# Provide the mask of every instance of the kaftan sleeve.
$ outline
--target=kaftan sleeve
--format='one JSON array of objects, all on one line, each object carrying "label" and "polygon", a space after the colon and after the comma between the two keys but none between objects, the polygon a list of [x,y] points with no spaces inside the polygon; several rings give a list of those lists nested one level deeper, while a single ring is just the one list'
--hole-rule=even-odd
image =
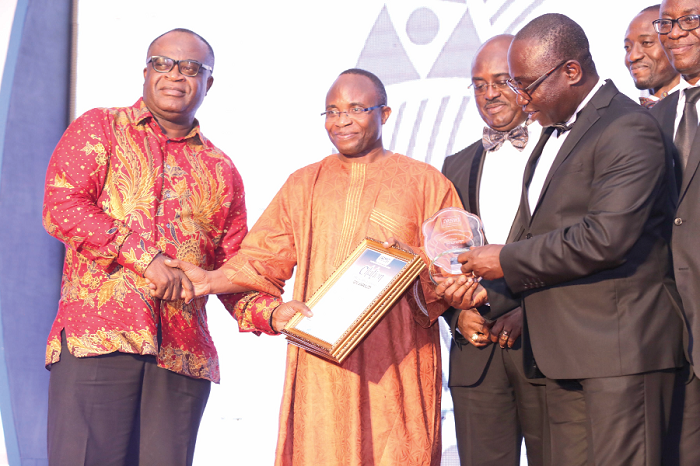
[{"label": "kaftan sleeve", "polygon": [[269,320],[272,311],[282,303],[281,296],[285,282],[292,277],[296,263],[296,245],[290,212],[289,199],[290,180],[283,186],[244,239],[237,254],[220,268],[230,282],[253,291],[237,302],[233,311],[241,331],[251,331],[258,333],[275,334],[270,325]]}]

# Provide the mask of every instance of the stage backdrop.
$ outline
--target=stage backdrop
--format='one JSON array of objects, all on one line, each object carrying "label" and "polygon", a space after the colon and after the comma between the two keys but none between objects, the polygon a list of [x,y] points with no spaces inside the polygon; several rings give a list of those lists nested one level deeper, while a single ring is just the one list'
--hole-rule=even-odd
[{"label": "stage backdrop", "polygon": [[[233,159],[245,182],[251,226],[291,172],[334,152],[323,128],[324,95],[336,76],[346,68],[359,67],[375,72],[385,82],[393,114],[384,129],[384,146],[440,168],[445,156],[458,151],[480,137],[482,126],[469,91],[471,59],[481,42],[496,34],[516,31],[534,17],[547,12],[565,13],[580,23],[587,32],[601,77],[613,79],[619,88],[634,98],[638,95],[623,64],[623,36],[629,20],[650,2],[591,0],[585,4],[547,0],[357,0],[349,4],[325,0],[298,2],[271,0],[229,2],[166,0],[105,2],[98,0],[76,0],[73,17],[77,19],[73,103],[67,99],[69,91],[71,1],[1,0],[3,6],[17,4],[0,99],[0,301],[2,316],[0,331],[0,405],[11,464],[45,464],[45,393],[48,374],[43,368],[43,345],[55,311],[60,273],[60,245],[44,233],[39,223],[43,173],[53,146],[69,120],[67,108],[72,103],[72,118],[95,106],[130,106],[141,94],[147,46],[154,37],[175,27],[186,27],[203,35],[216,50],[215,83],[198,114],[204,133]],[[209,307],[210,326],[221,357],[222,383],[213,390],[200,432],[195,459],[197,465],[272,464],[286,348],[284,339],[238,333],[236,324],[215,298]],[[457,464],[450,395],[443,391],[443,464]],[[45,262],[36,266],[36,257],[47,257]],[[450,341],[443,328],[443,342]]]}]

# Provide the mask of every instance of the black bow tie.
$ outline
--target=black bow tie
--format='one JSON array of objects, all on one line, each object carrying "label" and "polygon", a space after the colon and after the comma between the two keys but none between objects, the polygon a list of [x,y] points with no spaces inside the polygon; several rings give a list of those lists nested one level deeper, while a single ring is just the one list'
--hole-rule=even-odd
[{"label": "black bow tie", "polygon": [[552,125],[550,125],[550,127],[555,128],[558,132],[557,138],[558,137],[564,134],[572,129],[576,122],[579,118],[583,110],[582,110],[578,112],[577,111],[575,120],[570,124],[561,123],[557,123]]},{"label": "black bow tie", "polygon": [[495,130],[489,127],[484,127],[482,141],[483,146],[485,151],[498,150],[503,145],[506,140],[510,140],[512,145],[521,152],[526,147],[529,135],[527,127],[521,125],[514,128],[509,131],[503,132]]},{"label": "black bow tie", "polygon": [[552,128],[554,128],[558,131],[558,135],[556,136],[560,136],[567,132],[571,130],[575,123],[575,120],[574,122],[568,125],[564,123],[559,123],[551,125]]}]

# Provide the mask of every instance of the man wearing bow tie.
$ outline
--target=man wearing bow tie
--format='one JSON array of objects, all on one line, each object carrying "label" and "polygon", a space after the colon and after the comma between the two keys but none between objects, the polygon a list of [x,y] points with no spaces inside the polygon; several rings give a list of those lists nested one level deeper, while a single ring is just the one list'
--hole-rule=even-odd
[{"label": "man wearing bow tie", "polygon": [[[454,340],[450,353],[450,387],[453,400],[458,448],[462,466],[493,464],[516,466],[520,464],[520,449],[524,435],[530,466],[546,464],[545,457],[548,453],[548,437],[543,384],[535,380],[529,381],[523,373],[521,344],[522,314],[519,308],[500,318],[492,325],[488,323],[490,306],[485,306],[478,311],[474,309],[461,310],[452,308],[443,315],[451,328]],[[495,243],[506,243],[520,200],[523,170],[543,128],[537,123],[526,124],[527,115],[516,102],[516,94],[507,87],[508,73],[507,54],[513,35],[503,35],[492,38],[481,46],[472,63],[472,85],[479,114],[486,124],[482,139],[445,160],[443,172],[454,184],[467,210],[481,217],[484,223],[487,241]]]},{"label": "man wearing bow tie", "polygon": [[589,50],[588,41],[581,27],[565,15],[547,14],[533,20],[516,34],[508,53],[510,84],[524,110],[546,128],[525,169],[522,198],[513,228],[516,241],[503,245],[487,245],[460,255],[462,271],[490,279],[504,278],[510,290],[522,296],[524,356],[546,377],[546,396],[552,446],[552,465],[661,465],[662,440],[666,434],[676,369],[683,363],[682,337],[683,322],[673,297],[676,293],[671,271],[669,243],[672,223],[674,181],[671,155],[665,147],[659,126],[649,112],[619,92],[612,82],[600,79]]}]

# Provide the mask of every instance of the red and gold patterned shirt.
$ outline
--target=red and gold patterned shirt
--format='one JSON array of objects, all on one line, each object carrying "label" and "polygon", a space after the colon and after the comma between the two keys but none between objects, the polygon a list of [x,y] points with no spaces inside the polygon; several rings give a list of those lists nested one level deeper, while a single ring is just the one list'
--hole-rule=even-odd
[{"label": "red and gold patterned shirt", "polygon": [[[197,124],[186,137],[169,140],[140,98],[133,107],[90,110],[72,123],[59,142],[51,158],[46,177],[43,219],[46,230],[65,244],[66,252],[58,313],[48,338],[46,358],[47,366],[60,360],[61,331],[65,330],[69,351],[78,358],[116,352],[156,355],[158,366],[192,377],[219,382],[218,357],[207,326],[206,297],[198,298],[187,304],[181,301],[166,302],[151,298],[143,273],[158,252],[210,269],[217,268],[236,253],[247,230],[243,183],[231,160],[202,135]],[[238,295],[221,295],[220,299],[231,310]]]}]

